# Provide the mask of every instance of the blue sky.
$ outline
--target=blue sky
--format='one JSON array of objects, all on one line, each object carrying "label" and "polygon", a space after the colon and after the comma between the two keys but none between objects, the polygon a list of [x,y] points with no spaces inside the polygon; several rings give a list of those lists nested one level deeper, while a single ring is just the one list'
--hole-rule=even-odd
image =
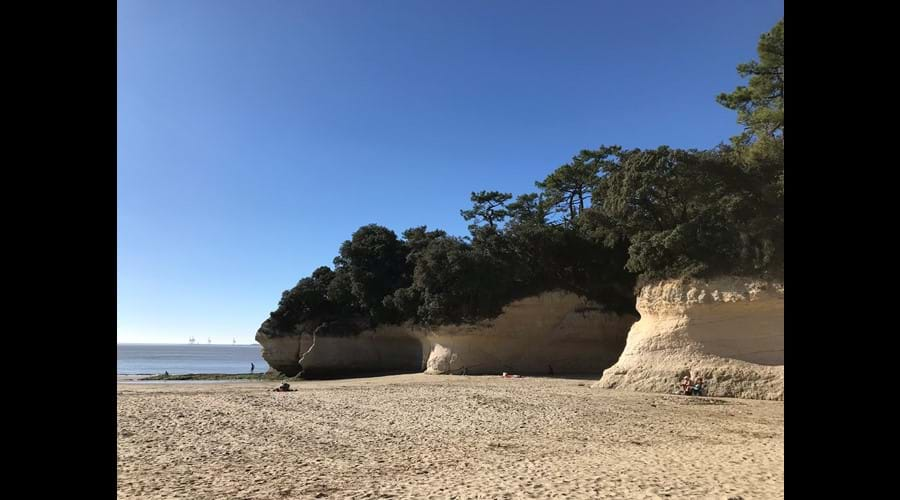
[{"label": "blue sky", "polygon": [[741,83],[734,66],[755,57],[757,38],[783,16],[783,1],[663,1],[317,0],[275,1],[189,0],[119,0],[118,5],[117,341],[122,342],[184,342],[190,336],[219,343],[251,343],[256,330],[286,289],[320,265],[330,265],[340,243],[361,225],[376,222],[397,231],[422,224],[463,236],[467,225],[459,215],[472,190],[495,189],[518,194],[535,190],[533,184],[582,149],[611,143],[631,147],[711,147],[738,132],[734,113],[715,104],[715,95]]}]

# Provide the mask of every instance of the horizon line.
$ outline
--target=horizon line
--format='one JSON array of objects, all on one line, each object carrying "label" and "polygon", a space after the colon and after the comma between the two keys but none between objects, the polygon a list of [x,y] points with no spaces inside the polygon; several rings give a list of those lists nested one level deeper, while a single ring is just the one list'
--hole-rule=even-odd
[{"label": "horizon line", "polygon": [[129,344],[134,345],[138,344],[141,345],[145,345],[149,344],[156,345],[251,345],[258,344],[258,342],[248,344],[236,343],[204,343],[196,342],[192,344],[188,342],[118,342],[117,340],[117,345]]}]

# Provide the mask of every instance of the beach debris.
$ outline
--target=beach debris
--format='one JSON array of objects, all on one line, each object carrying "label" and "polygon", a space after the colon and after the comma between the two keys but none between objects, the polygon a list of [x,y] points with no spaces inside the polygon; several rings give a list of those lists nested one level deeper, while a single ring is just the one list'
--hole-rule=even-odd
[{"label": "beach debris", "polygon": [[517,378],[515,379],[522,378],[526,378],[519,375],[515,375],[507,373],[508,372],[503,372],[501,376],[503,378]]},{"label": "beach debris", "polygon": [[283,382],[280,386],[274,389],[273,388],[273,392],[292,392],[296,391],[296,389],[292,389],[290,388],[290,384],[286,382]]}]

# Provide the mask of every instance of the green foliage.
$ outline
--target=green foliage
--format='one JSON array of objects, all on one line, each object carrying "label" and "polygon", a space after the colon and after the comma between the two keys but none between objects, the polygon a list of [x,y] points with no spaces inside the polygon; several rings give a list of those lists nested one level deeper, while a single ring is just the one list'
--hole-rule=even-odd
[{"label": "green foliage", "polygon": [[333,278],[328,285],[326,296],[328,300],[332,305],[332,309],[338,317],[346,317],[358,315],[361,310],[353,294],[353,285],[351,276],[347,267],[339,266],[335,272]]},{"label": "green foliage", "polygon": [[556,213],[562,214],[562,222],[568,225],[574,224],[576,219],[586,208],[598,179],[600,164],[595,158],[583,153],[573,157],[572,162],[559,167],[542,181],[536,182],[535,185],[541,190],[545,209],[549,209]]},{"label": "green foliage", "polygon": [[731,273],[762,275],[780,275],[783,264],[783,224],[777,228],[777,209],[766,196],[767,184],[759,178],[736,165],[731,150],[700,151],[672,149],[664,146],[653,150],[618,150],[616,157],[604,163],[604,174],[595,194],[604,201],[596,207],[600,220],[615,221],[614,229],[625,235],[629,242],[627,269],[649,279]]},{"label": "green foliage", "polygon": [[443,237],[431,241],[417,260],[414,273],[414,289],[420,298],[421,302],[417,310],[417,316],[422,322],[436,324],[457,322],[471,310],[473,292],[477,286],[478,277],[476,272],[477,260],[471,247],[459,238]]},{"label": "green foliage", "polygon": [[279,331],[292,331],[310,318],[319,317],[328,317],[332,312],[331,304],[327,298],[327,289],[335,274],[328,267],[320,267],[314,271],[311,277],[303,278],[290,290],[284,291],[277,308],[270,316],[270,324],[273,329]]},{"label": "green foliage", "polygon": [[390,295],[397,289],[408,285],[411,273],[407,261],[407,249],[393,231],[381,226],[370,224],[359,229],[353,234],[351,239],[344,242],[340,249],[339,271],[345,270],[349,276],[350,290],[356,304],[361,310],[366,311],[373,324],[394,319],[392,310],[385,307],[383,303],[386,296]]},{"label": "green foliage", "polygon": [[402,234],[408,250],[407,262],[414,266],[418,256],[428,245],[432,241],[438,238],[442,238],[447,236],[446,232],[442,230],[428,231],[426,226],[420,226],[405,230]]},{"label": "green foliage", "polygon": [[536,193],[521,194],[512,202],[507,206],[511,220],[511,224],[524,224],[545,225],[547,221],[547,210],[546,205],[543,200],[543,195]]},{"label": "green foliage", "polygon": [[465,220],[474,220],[475,222],[469,226],[469,230],[475,230],[480,222],[486,223],[489,227],[493,228],[502,223],[504,219],[509,216],[509,212],[504,204],[513,196],[508,193],[503,193],[496,191],[481,191],[479,192],[472,192],[470,198],[473,203],[473,208],[468,210],[460,210],[460,213]]},{"label": "green foliage", "polygon": [[515,278],[515,290],[519,291],[517,298],[554,289],[562,289],[590,298],[609,310],[622,313],[634,311],[634,297],[632,291],[636,276],[626,270],[627,248],[623,242],[608,243],[597,239],[580,227],[572,228],[562,226],[516,225],[504,234],[509,246],[516,254],[513,260],[515,267],[506,271]]},{"label": "green foliage", "polygon": [[716,100],[724,106],[738,112],[738,122],[745,126],[745,133],[737,139],[739,143],[745,143],[757,139],[783,137],[784,125],[784,20],[782,19],[774,26],[770,32],[762,35],[757,48],[759,60],[738,65],[737,70],[741,77],[750,79],[747,86],[739,86],[731,94],[721,93]]},{"label": "green foliage", "polygon": [[782,19],[767,33],[762,35],[757,48],[760,60],[738,65],[737,70],[741,77],[749,77],[748,86],[739,86],[731,94],[721,93],[716,99],[721,105],[738,112],[738,122],[746,128],[741,135],[732,138],[732,160],[760,184],[759,191],[766,191],[760,195],[768,198],[774,208],[780,206],[783,221],[784,164],[784,20]]}]

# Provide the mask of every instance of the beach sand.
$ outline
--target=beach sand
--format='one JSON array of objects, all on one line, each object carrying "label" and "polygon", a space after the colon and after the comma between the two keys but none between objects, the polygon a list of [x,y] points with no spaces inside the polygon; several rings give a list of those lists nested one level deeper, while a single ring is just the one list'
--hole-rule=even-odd
[{"label": "beach sand", "polygon": [[473,377],[414,374],[347,380],[290,382],[297,392],[273,393],[276,382],[117,384],[118,451],[117,468],[118,498],[263,499],[318,498],[726,498],[739,496],[745,499],[784,498],[784,402],[670,396],[589,388],[594,379]]}]

